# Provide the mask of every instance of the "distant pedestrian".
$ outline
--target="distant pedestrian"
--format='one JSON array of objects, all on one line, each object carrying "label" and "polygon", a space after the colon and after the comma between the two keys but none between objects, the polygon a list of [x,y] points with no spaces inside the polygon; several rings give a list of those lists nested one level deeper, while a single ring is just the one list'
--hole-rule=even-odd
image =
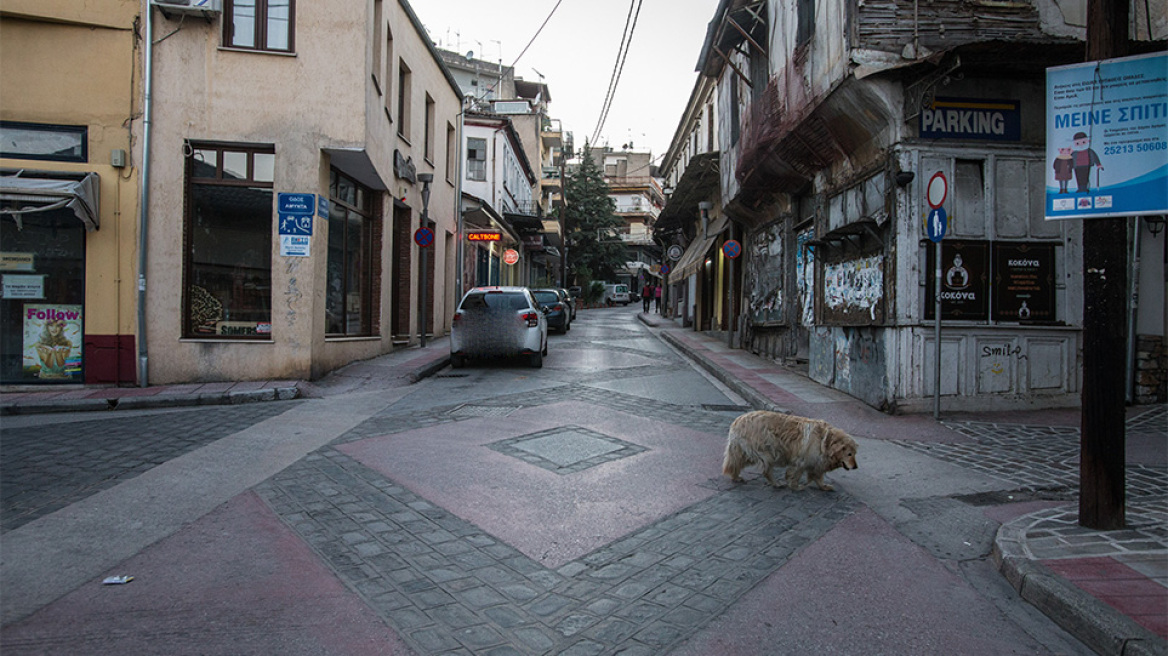
[{"label": "distant pedestrian", "polygon": [[655,286],[654,290],[655,310],[660,314],[661,292],[661,286]]},{"label": "distant pedestrian", "polygon": [[642,290],[643,312],[648,313],[650,308],[650,304],[653,296],[653,286],[647,283]]}]

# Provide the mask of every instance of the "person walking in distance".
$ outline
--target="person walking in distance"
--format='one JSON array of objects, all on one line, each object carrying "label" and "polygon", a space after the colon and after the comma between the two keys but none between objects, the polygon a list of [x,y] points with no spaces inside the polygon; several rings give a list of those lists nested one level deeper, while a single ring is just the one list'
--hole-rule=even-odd
[{"label": "person walking in distance", "polygon": [[653,294],[653,288],[651,284],[646,284],[642,290],[643,312],[648,313],[650,308],[650,305]]},{"label": "person walking in distance", "polygon": [[654,287],[654,294],[655,310],[660,314],[661,292],[661,288],[659,285]]}]

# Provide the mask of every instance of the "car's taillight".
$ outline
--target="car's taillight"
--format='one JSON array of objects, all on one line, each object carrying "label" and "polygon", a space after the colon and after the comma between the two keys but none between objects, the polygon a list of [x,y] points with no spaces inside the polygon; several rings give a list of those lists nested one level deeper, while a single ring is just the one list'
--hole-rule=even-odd
[{"label": "car's taillight", "polygon": [[458,323],[461,318],[462,318],[462,314],[461,311],[457,311],[454,315],[452,319],[453,323]]},{"label": "car's taillight", "polygon": [[564,306],[562,304],[558,303],[553,306],[553,310],[558,311],[562,311],[564,310]]},{"label": "car's taillight", "polygon": [[533,327],[538,326],[539,318],[538,313],[532,312],[528,312],[521,315],[521,318],[526,321],[528,327]]}]

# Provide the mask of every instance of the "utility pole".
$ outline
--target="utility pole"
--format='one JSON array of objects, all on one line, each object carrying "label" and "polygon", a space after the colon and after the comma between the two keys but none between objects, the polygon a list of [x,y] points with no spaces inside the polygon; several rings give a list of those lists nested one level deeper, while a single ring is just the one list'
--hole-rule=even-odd
[{"label": "utility pole", "polygon": [[[567,156],[561,144],[560,153],[559,171],[560,177],[559,220],[562,244],[561,261],[561,288],[568,288],[568,238],[566,216],[566,168],[565,164]],[[562,145],[563,133],[561,129],[561,143]]]},{"label": "utility pole", "polygon": [[[1084,305],[1083,330],[1083,384],[1081,398],[1081,437],[1079,525],[1101,530],[1116,530],[1125,527],[1125,368],[1122,364],[1125,360],[1128,264],[1127,259],[1127,218],[1084,219],[1083,233]],[[1088,0],[1086,61],[1097,61],[1125,56],[1128,52],[1129,6],[1127,0]]]}]

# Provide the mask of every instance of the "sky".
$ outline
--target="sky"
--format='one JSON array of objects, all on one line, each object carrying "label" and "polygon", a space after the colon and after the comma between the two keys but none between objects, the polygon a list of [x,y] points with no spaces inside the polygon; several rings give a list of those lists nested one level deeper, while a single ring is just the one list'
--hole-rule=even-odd
[{"label": "sky", "polygon": [[[620,79],[598,143],[618,149],[631,141],[636,152],[651,151],[658,164],[668,148],[697,78],[695,70],[707,27],[719,0],[643,0]],[[564,0],[515,67],[515,77],[539,82],[541,72],[552,96],[548,115],[561,121],[563,130],[574,133],[575,147],[579,149],[595,130],[614,69],[631,0]],[[411,5],[438,47],[464,54],[474,50],[474,58],[511,65],[556,5],[557,0],[410,0]]]}]

